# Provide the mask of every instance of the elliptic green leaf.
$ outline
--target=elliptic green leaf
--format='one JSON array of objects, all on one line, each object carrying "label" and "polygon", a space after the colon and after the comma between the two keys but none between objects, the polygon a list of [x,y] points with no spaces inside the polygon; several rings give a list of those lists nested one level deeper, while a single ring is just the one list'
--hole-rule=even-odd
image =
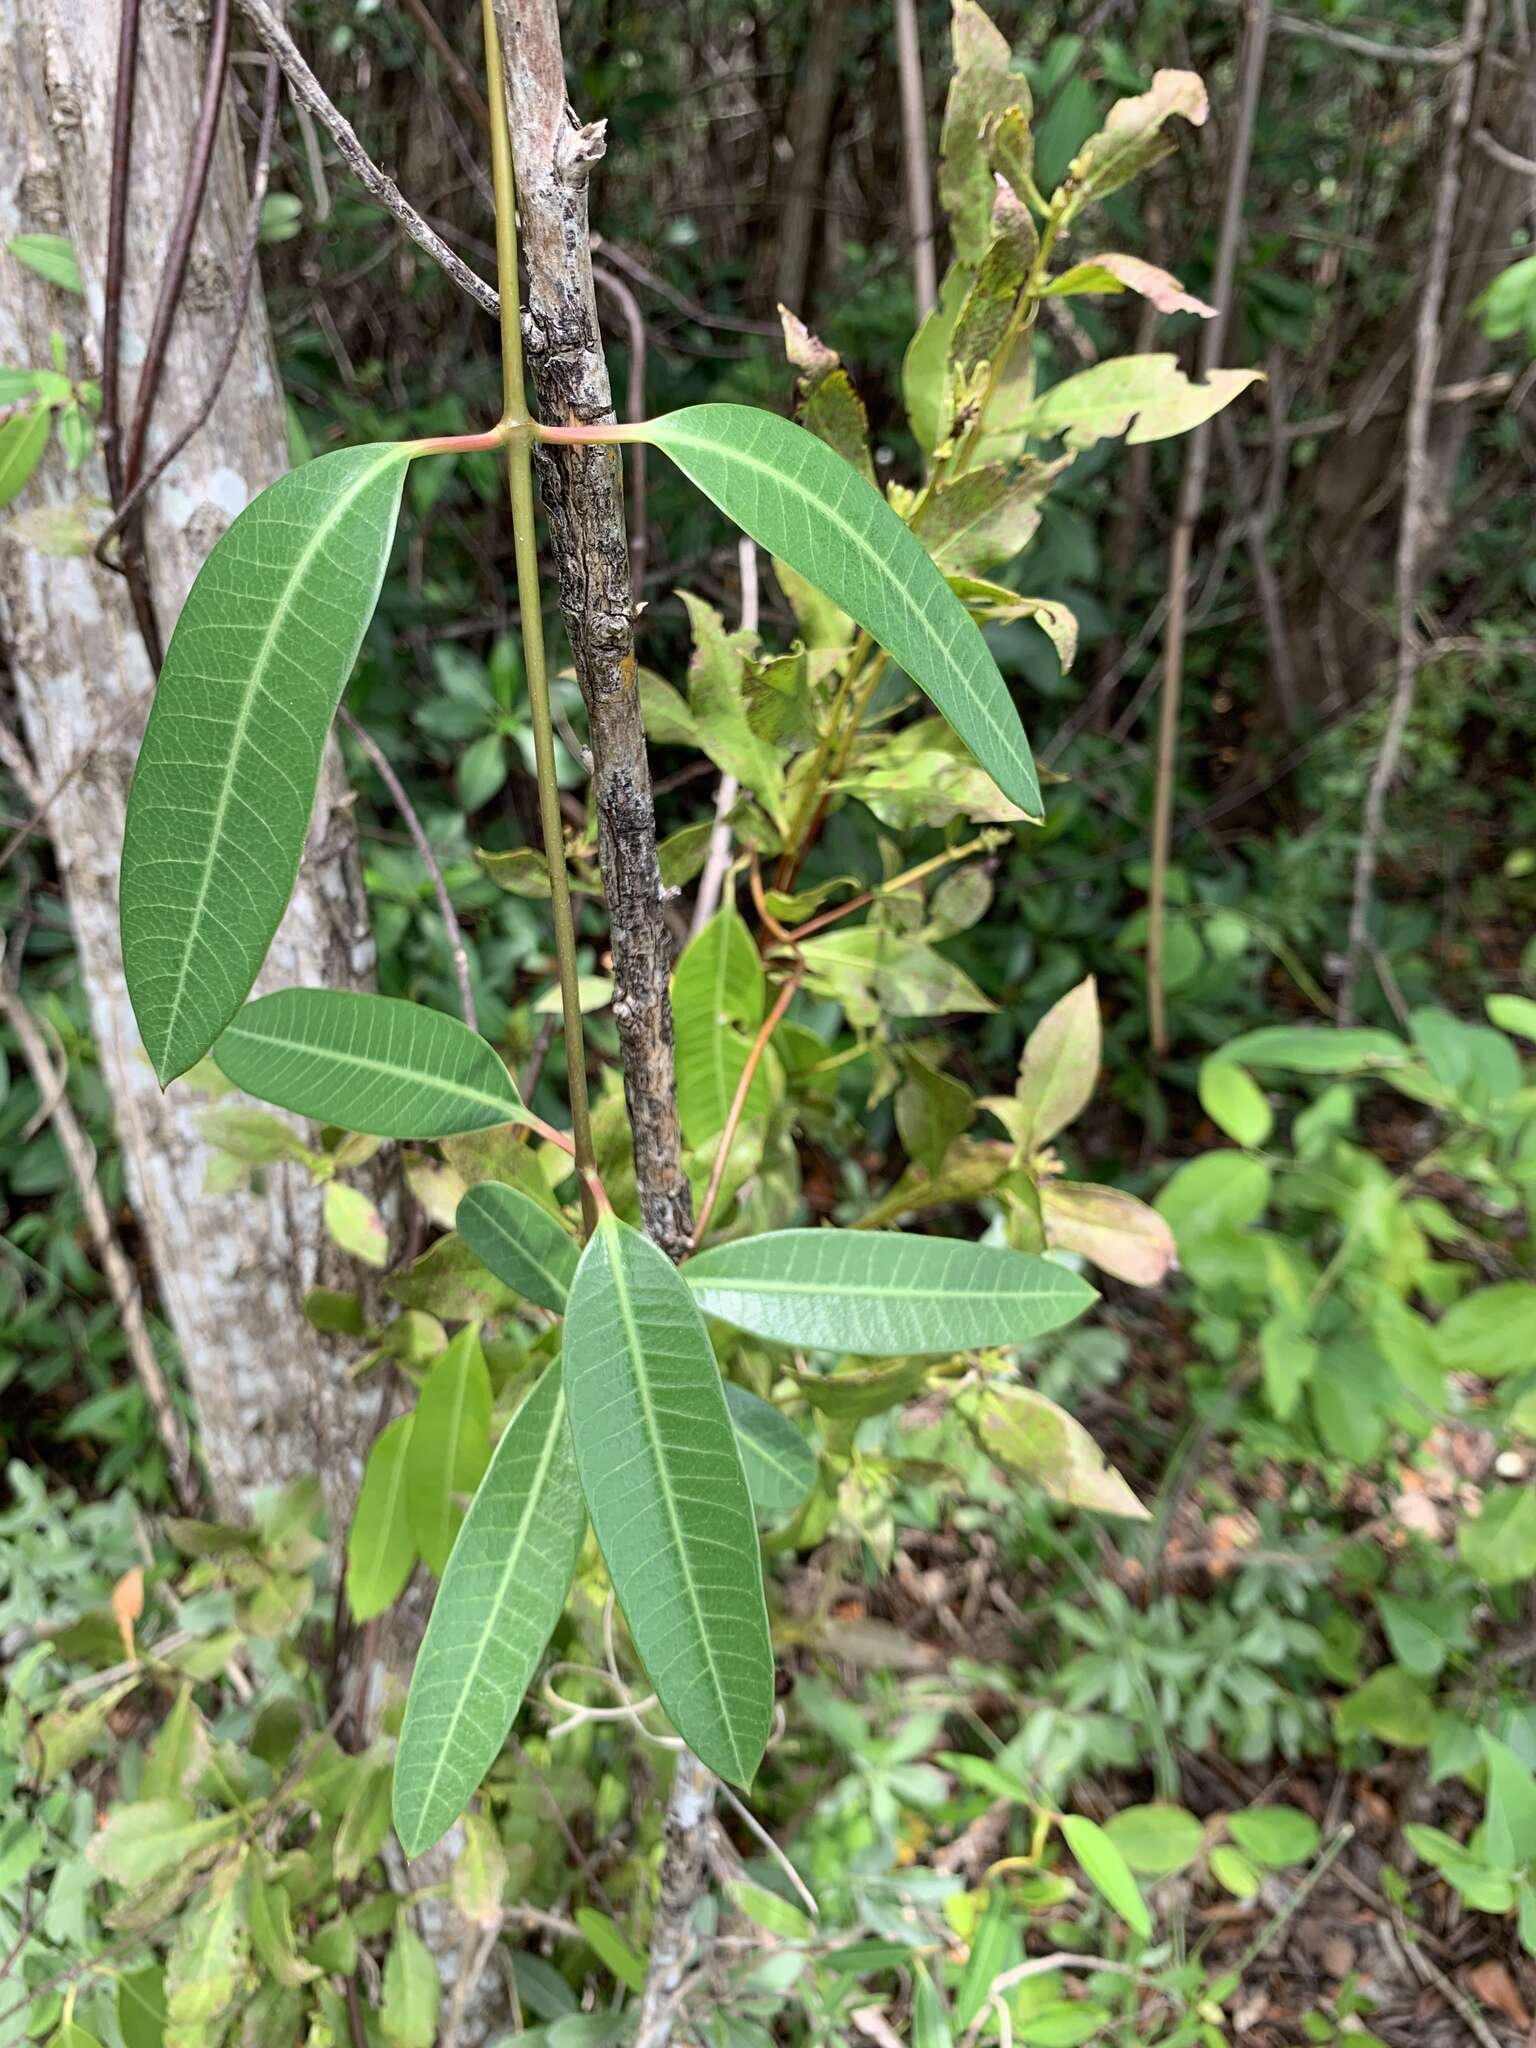
[{"label": "elliptic green leaf", "polygon": [[1151,1917],[1124,1856],[1101,1827],[1082,1815],[1065,1815],[1060,1824],[1070,1850],[1086,1876],[1109,1905],[1143,1940],[1151,1939]]},{"label": "elliptic green leaf", "polygon": [[1201,1063],[1196,1086],[1201,1106],[1216,1125],[1239,1145],[1256,1148],[1262,1146],[1273,1128],[1273,1113],[1266,1097],[1246,1069],[1234,1062],[1208,1058]]},{"label": "elliptic green leaf", "polygon": [[218,1039],[214,1058],[227,1079],[246,1092],[316,1121],[375,1136],[426,1139],[524,1121],[526,1114],[510,1074],[491,1046],[456,1019],[402,1000],[338,991],[285,989],[247,1004]]},{"label": "elliptic green leaf", "polygon": [[0,509],[9,505],[26,485],[42,460],[49,436],[50,412],[46,406],[39,406],[31,410],[18,413],[0,425]]},{"label": "elliptic green leaf", "polygon": [[454,1225],[465,1244],[494,1275],[522,1297],[563,1315],[580,1252],[567,1231],[545,1210],[520,1190],[497,1182],[483,1182],[470,1189],[458,1205]]},{"label": "elliptic green leaf", "polygon": [[165,1084],[203,1057],[248,994],[288,902],[307,835],[325,740],[378,596],[395,528],[409,450],[395,444],[343,451],[320,458],[281,478],[234,520],[201,569],[172,635],[130,792],[120,881],[124,967],[134,1011],[157,1074]]},{"label": "elliptic green leaf", "polygon": [[[679,1117],[688,1147],[700,1148],[722,1133],[752,1047],[746,1026],[754,1032],[765,1012],[766,984],[758,953],[744,920],[729,906],[719,912],[686,947],[674,971],[672,997],[676,1037],[676,1080]],[[767,1061],[760,1062],[749,1088],[743,1115],[749,1121],[766,1116],[772,1106]]]},{"label": "elliptic green leaf", "polygon": [[1251,1862],[1269,1868],[1286,1868],[1306,1862],[1316,1853],[1320,1839],[1320,1831],[1316,1821],[1299,1809],[1287,1806],[1258,1807],[1230,1814],[1227,1822],[1229,1834]]},{"label": "elliptic green leaf", "polygon": [[407,1450],[406,1507],[415,1542],[429,1568],[442,1577],[461,1517],[456,1496],[472,1494],[487,1468],[492,1388],[476,1325],[462,1330],[431,1368],[418,1400]]},{"label": "elliptic green leaf", "polygon": [[623,433],[659,446],[738,526],[814,584],[859,623],[923,689],[1003,791],[1030,819],[1041,818],[1041,797],[1030,750],[1014,704],[984,638],[925,550],[876,490],[814,435],[776,415],[749,407],[709,404],[689,407]]},{"label": "elliptic green leaf", "polygon": [[636,1649],[665,1711],[704,1764],[734,1783],[749,1785],[761,1758],[772,1716],[773,1666],[754,1513],[717,1365],[702,1317],[681,1277],[662,1253],[631,1228],[605,1215],[581,1257],[566,1316],[564,1364],[572,1440],[589,1511]]},{"label": "elliptic green leaf", "polygon": [[452,1551],[414,1669],[394,1771],[395,1826],[407,1855],[419,1855],[458,1817],[498,1754],[560,1614],[576,1567],[587,1518],[569,1435],[562,1375],[558,1365],[546,1369],[503,1434]]},{"label": "elliptic green leaf", "polygon": [[683,1275],[704,1312],[761,1337],[791,1345],[872,1357],[956,1351],[982,1346],[1018,1344],[1072,1321],[1096,1298],[1094,1289],[1064,1266],[999,1247],[890,1233],[803,1229],[778,1232],[715,1247],[689,1261]]},{"label": "elliptic green leaf", "polygon": [[406,1414],[395,1419],[380,1434],[369,1454],[347,1541],[346,1593],[353,1615],[361,1622],[385,1612],[403,1590],[416,1559],[416,1547],[405,1505],[409,1446],[414,1417]]},{"label": "elliptic green leaf", "polygon": [[789,1514],[801,1506],[815,1482],[818,1462],[814,1450],[789,1419],[777,1409],[738,1384],[726,1382],[725,1393],[753,1506],[759,1515]]}]

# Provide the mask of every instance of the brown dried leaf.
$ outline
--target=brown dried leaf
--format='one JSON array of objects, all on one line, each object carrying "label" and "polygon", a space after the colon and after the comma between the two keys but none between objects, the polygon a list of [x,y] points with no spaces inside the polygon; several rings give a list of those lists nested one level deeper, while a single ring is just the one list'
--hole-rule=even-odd
[{"label": "brown dried leaf", "polygon": [[125,1658],[130,1662],[137,1662],[134,1625],[142,1617],[144,1604],[144,1580],[142,1568],[134,1567],[122,1576],[114,1586],[111,1597],[111,1609],[124,1645]]}]

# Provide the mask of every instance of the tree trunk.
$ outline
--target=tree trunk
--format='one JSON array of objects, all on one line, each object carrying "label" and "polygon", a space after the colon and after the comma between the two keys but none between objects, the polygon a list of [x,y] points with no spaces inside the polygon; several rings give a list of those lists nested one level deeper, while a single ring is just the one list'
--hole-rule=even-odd
[{"label": "tree trunk", "polygon": [[[142,1049],[126,993],[118,940],[117,883],[126,796],[154,680],[123,581],[84,555],[45,555],[12,527],[0,530],[0,653],[42,790],[58,792],[47,813],[77,940],[101,1065],[113,1099],[130,1191],[197,1407],[201,1448],[218,1511],[238,1515],[255,1490],[303,1473],[320,1474],[336,1538],[345,1531],[376,1398],[353,1391],[332,1348],[304,1319],[303,1296],[331,1264],[318,1191],[296,1166],[269,1169],[263,1190],[210,1196],[205,1187],[211,1153],[197,1122],[203,1101],[185,1082],[162,1095]],[[103,0],[0,0],[0,363],[50,367],[50,334],[63,333],[71,375],[98,377],[118,11]],[[202,558],[236,513],[285,466],[285,413],[260,291],[255,291],[230,373],[211,415],[148,498],[144,550],[162,620],[174,620]],[[203,58],[190,9],[144,6],[123,303],[123,397],[131,405],[198,109]],[[304,868],[260,984],[358,988],[371,980],[372,950],[344,778],[334,752],[324,773]],[[227,99],[148,459],[152,461],[199,402],[229,329],[231,291],[245,240],[246,180],[234,113]],[[54,444],[12,513],[105,499],[100,455],[70,477]],[[65,234],[73,244],[84,283],[84,301],[16,264],[6,246],[17,233]]]}]

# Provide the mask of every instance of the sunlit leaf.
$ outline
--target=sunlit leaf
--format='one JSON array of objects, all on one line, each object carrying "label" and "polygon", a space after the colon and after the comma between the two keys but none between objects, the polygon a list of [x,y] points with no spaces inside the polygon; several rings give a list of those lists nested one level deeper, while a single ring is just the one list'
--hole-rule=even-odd
[{"label": "sunlit leaf", "polygon": [[772,1711],[773,1667],[752,1504],[714,1353],[694,1298],[669,1259],[631,1228],[606,1215],[589,1241],[572,1287],[566,1319],[564,1365],[571,1430],[582,1486],[617,1598],[652,1686],[679,1733],[709,1767],[735,1783],[750,1784],[765,1746]]},{"label": "sunlit leaf", "polygon": [[205,561],[173,632],[129,795],[120,883],[124,968],[134,1011],[157,1074],[167,1083],[205,1054],[249,993],[288,902],[308,832],[323,748],[377,598],[392,541],[409,451],[393,445],[346,450],[317,459],[282,477],[239,515]]}]

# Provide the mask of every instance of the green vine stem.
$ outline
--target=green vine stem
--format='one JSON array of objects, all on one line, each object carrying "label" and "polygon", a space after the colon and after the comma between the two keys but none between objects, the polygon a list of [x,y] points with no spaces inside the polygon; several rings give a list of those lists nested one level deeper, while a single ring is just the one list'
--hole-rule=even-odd
[{"label": "green vine stem", "polygon": [[499,38],[491,0],[482,0],[491,130],[503,387],[503,415],[492,435],[506,446],[523,655],[533,732],[542,833],[547,860],[567,1063],[567,1088],[585,1229],[590,1235],[598,1216],[593,1191],[595,1157],[589,1112],[575,938],[558,792],[538,570],[530,432],[521,341],[513,162]]}]

